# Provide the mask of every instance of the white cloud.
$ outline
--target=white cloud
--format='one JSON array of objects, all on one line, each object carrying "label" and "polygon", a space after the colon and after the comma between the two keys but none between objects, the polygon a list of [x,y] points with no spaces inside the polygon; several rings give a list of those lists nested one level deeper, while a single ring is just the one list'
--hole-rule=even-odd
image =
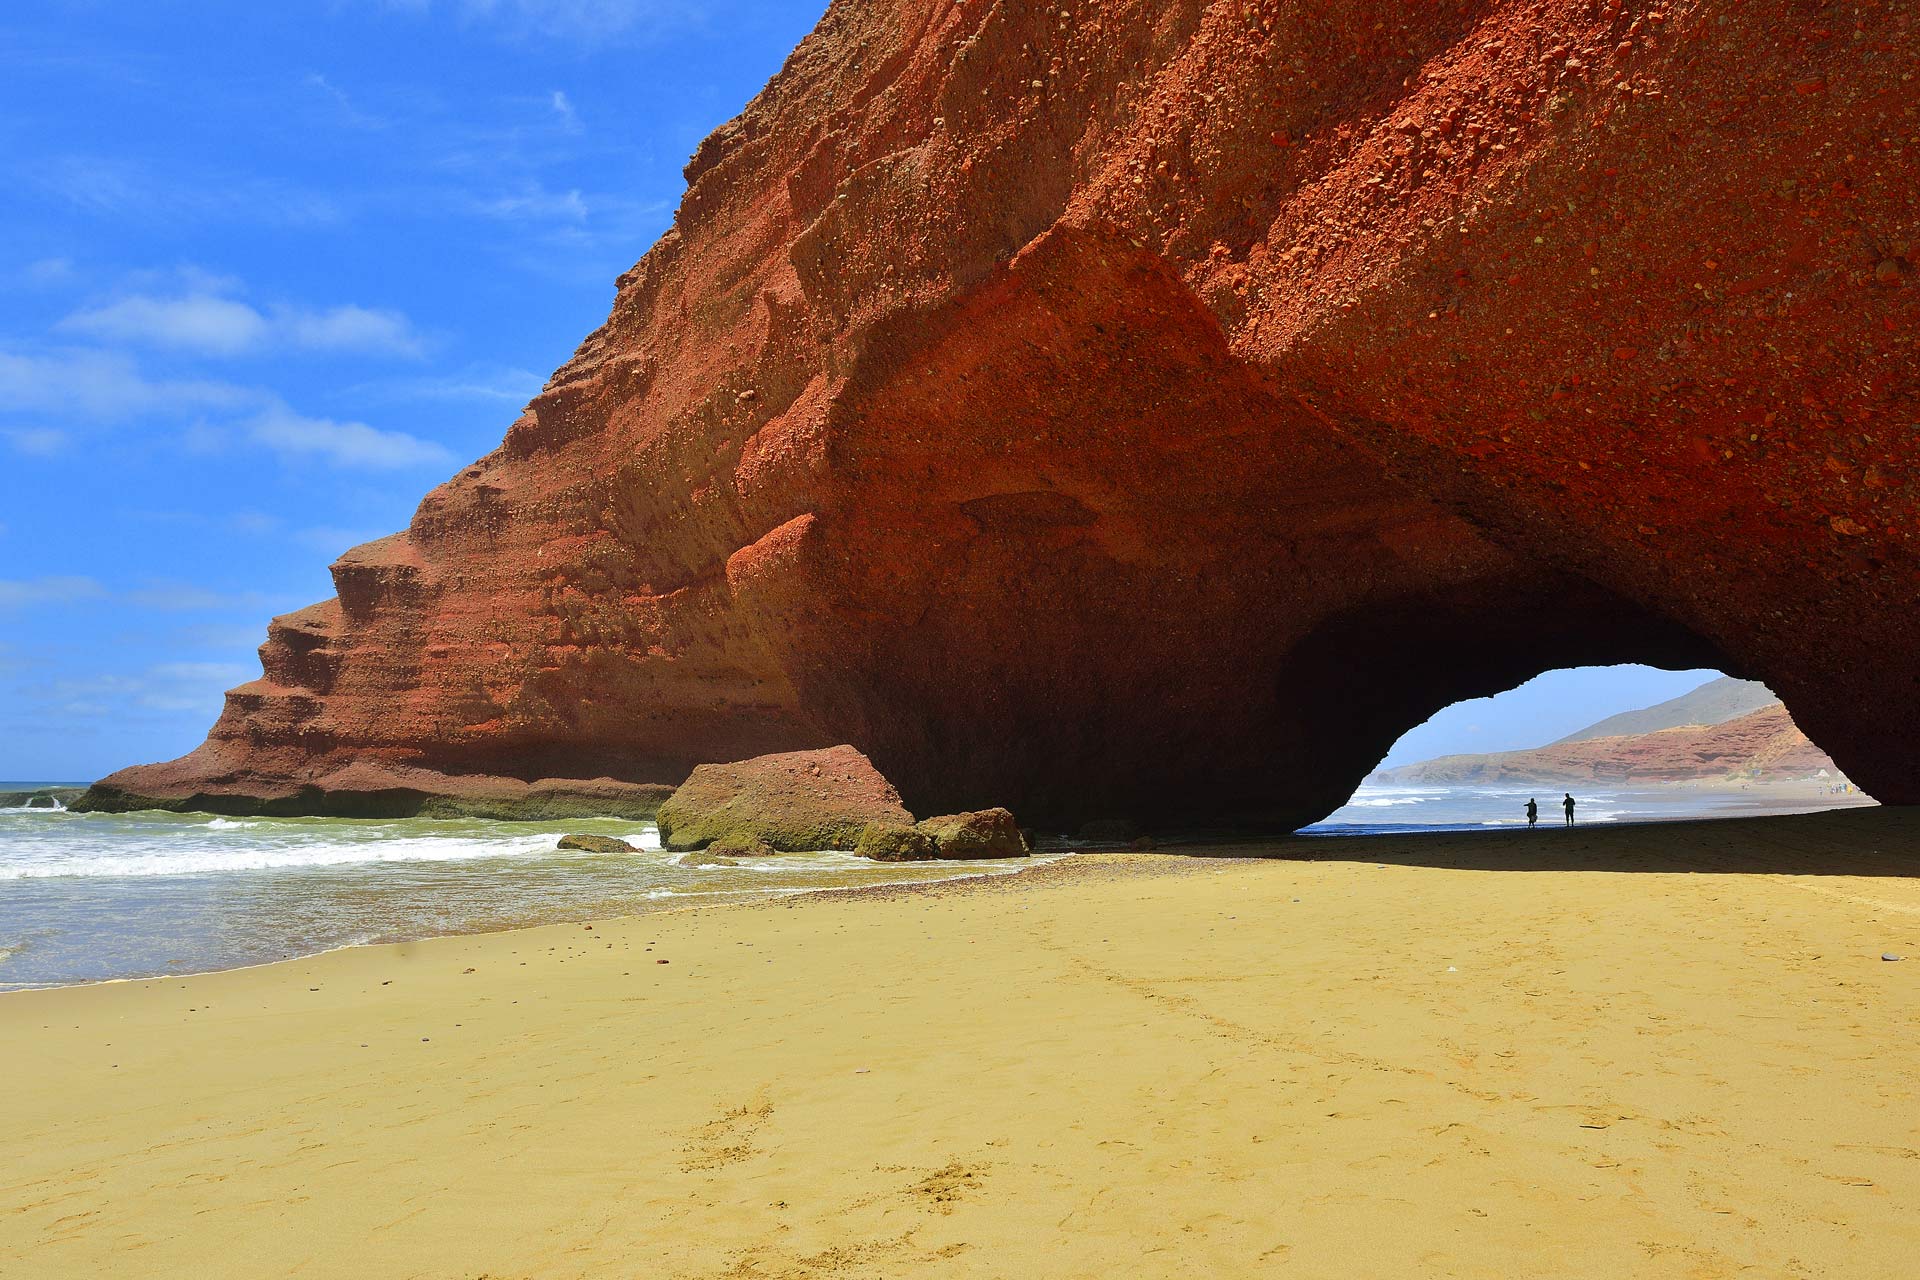
[{"label": "white cloud", "polygon": [[0,405],[15,413],[38,413],[73,419],[114,420],[153,414],[183,414],[214,408],[229,408],[258,402],[258,395],[240,387],[217,381],[148,379],[129,358],[119,353],[81,349],[71,349],[33,354],[0,353]]},{"label": "white cloud", "polygon": [[203,173],[189,180],[172,173],[156,172],[146,163],[97,156],[69,155],[38,160],[29,168],[15,170],[21,180],[86,214],[167,223],[235,222],[256,225],[307,227],[337,225],[347,216],[334,198],[274,180],[235,174]]},{"label": "white cloud", "polygon": [[59,328],[102,339],[219,356],[234,356],[275,348],[417,357],[423,354],[423,344],[406,317],[398,312],[349,304],[317,309],[284,304],[272,305],[265,314],[246,302],[207,291],[171,297],[136,294],[66,317]]},{"label": "white cloud", "polygon": [[137,675],[111,674],[51,681],[39,691],[46,705],[70,716],[93,717],[122,714],[130,707],[153,711],[203,713],[219,709],[224,689],[257,677],[256,669],[240,663],[174,662],[151,665]]},{"label": "white cloud", "polygon": [[229,356],[240,354],[264,344],[269,332],[268,322],[257,310],[242,301],[205,294],[168,298],[137,295],[66,317],[59,328],[105,339]]},{"label": "white cloud", "polygon": [[350,389],[353,394],[391,401],[448,401],[475,400],[520,406],[532,399],[542,388],[546,378],[530,370],[503,366],[471,366],[456,373],[435,377],[387,379],[361,384]]},{"label": "white cloud", "polygon": [[478,200],[474,204],[475,210],[484,215],[505,220],[584,222],[589,218],[589,209],[579,189],[572,189],[562,192],[553,192],[536,182],[529,182],[518,193]]},{"label": "white cloud", "polygon": [[275,331],[292,345],[308,350],[351,351],[373,354],[417,357],[423,354],[422,342],[405,316],[392,310],[371,309],[349,304],[317,310],[278,305],[272,309]]},{"label": "white cloud", "polygon": [[128,592],[125,597],[128,602],[139,607],[170,612],[210,612],[240,610],[255,611],[275,607],[278,602],[263,593],[253,591],[229,593],[186,582],[165,580],[156,580],[141,588]]},{"label": "white cloud", "polygon": [[401,432],[377,429],[362,423],[303,416],[284,406],[277,406],[252,421],[248,433],[253,440],[289,457],[319,457],[337,466],[376,469],[394,469],[433,464],[443,465],[454,461],[450,452],[439,444]]},{"label": "white cloud", "polygon": [[659,0],[382,0],[384,7],[417,13],[448,12],[456,14],[465,22],[488,22],[516,35],[570,39],[605,38],[663,26],[686,16],[681,6],[664,4]]},{"label": "white cloud", "polygon": [[352,126],[365,129],[385,129],[388,122],[378,117],[361,111],[347,93],[333,84],[323,75],[314,73],[305,76],[305,83],[331,100],[337,109],[340,118]]},{"label": "white cloud", "polygon": [[66,257],[53,257],[38,260],[27,265],[19,274],[20,279],[29,286],[40,288],[50,288],[65,284],[72,280],[76,274],[73,262]]},{"label": "white cloud", "polygon": [[0,607],[20,607],[41,604],[63,604],[106,597],[107,591],[96,579],[82,576],[49,576],[26,580],[0,579]]},{"label": "white cloud", "polygon": [[53,457],[64,451],[68,442],[67,433],[51,428],[25,428],[8,430],[3,433],[14,450],[23,455],[39,457]]},{"label": "white cloud", "polygon": [[564,91],[555,89],[551,94],[549,102],[554,113],[568,132],[578,132],[582,127],[575,109],[568,96]]}]

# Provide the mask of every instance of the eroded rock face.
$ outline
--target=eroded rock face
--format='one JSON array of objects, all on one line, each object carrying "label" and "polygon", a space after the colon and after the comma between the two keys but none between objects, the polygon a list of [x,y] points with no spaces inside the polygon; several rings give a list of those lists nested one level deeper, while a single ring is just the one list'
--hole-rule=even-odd
[{"label": "eroded rock face", "polygon": [[1920,630],[1914,627],[1917,432],[1915,15],[1903,6],[1814,7],[1794,0],[1220,3],[1114,0],[1094,6],[850,0],[835,5],[756,101],[698,149],[675,226],[620,283],[611,315],[510,428],[501,447],[428,495],[408,529],[341,558],[335,599],[273,622],[259,680],[241,687],[198,752],[109,779],[120,795],[335,795],[343,768],[426,769],[453,778],[590,777],[675,784],[697,764],[848,741],[861,747],[923,813],[1001,804],[1049,826],[1122,811],[1146,821],[1300,823],[1331,810],[1400,733],[1439,708],[1557,666],[1627,660],[1719,668],[1767,682],[1850,775],[1885,801],[1919,800]]}]

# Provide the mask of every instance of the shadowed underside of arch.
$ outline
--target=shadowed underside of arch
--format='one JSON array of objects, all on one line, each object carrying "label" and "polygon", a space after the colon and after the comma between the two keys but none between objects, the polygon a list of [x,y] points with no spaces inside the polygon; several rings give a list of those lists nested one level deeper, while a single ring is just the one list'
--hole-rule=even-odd
[{"label": "shadowed underside of arch", "polygon": [[674,784],[696,763],[847,741],[866,749],[918,810],[1006,803],[1038,822],[1124,811],[1163,819],[1299,824],[1335,807],[1399,734],[1439,708],[1558,666],[1629,660],[1719,668],[1767,681],[1848,773],[1885,801],[1917,799],[1916,480],[1912,160],[1914,38],[1909,15],[1870,10],[1841,39],[1784,0],[1690,4],[1114,3],[1080,13],[928,0],[839,2],[749,109],[700,147],[676,225],[621,283],[612,313],[486,457],[426,497],[408,530],[341,558],[335,599],[273,622],[259,680],[240,688],[199,751],[108,778],[94,800],[359,811],[554,776]]}]

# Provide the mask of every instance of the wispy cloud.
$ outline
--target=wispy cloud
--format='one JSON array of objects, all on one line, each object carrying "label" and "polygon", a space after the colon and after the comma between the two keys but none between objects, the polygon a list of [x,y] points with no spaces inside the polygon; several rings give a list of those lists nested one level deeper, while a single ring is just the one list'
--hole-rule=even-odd
[{"label": "wispy cloud", "polygon": [[336,86],[324,75],[313,73],[305,76],[305,84],[316,91],[333,104],[340,119],[353,127],[372,130],[385,129],[388,123],[385,119],[365,112],[343,90]]},{"label": "wispy cloud", "polygon": [[257,394],[226,382],[148,378],[132,359],[120,353],[88,349],[66,349],[26,354],[0,351],[0,404],[9,412],[108,421],[159,414],[173,416],[220,408],[233,408],[258,400]]},{"label": "wispy cloud", "polygon": [[264,312],[243,301],[208,291],[170,297],[136,294],[67,316],[58,328],[107,340],[227,357],[278,349],[352,353],[419,358],[425,345],[406,317],[397,312],[349,304],[320,308],[274,303]]},{"label": "wispy cloud", "polygon": [[105,598],[108,594],[104,586],[94,578],[82,576],[47,576],[33,579],[0,579],[0,608],[19,607],[48,604],[64,604]]},{"label": "wispy cloud", "polygon": [[207,172],[191,183],[152,171],[142,162],[103,156],[75,154],[40,158],[30,167],[14,167],[14,176],[26,186],[83,214],[149,222],[193,222],[216,221],[307,228],[337,225],[346,219],[346,210],[337,198],[275,179]]},{"label": "wispy cloud", "polygon": [[137,295],[67,316],[58,328],[100,338],[221,355],[236,355],[264,344],[268,334],[267,320],[249,304],[228,298],[201,294],[172,298]]},{"label": "wispy cloud", "polygon": [[537,182],[529,181],[510,193],[478,198],[471,203],[474,211],[489,217],[514,221],[556,221],[582,223],[589,219],[589,209],[581,191],[576,188],[557,192],[548,190]]},{"label": "wispy cloud", "polygon": [[261,610],[282,607],[289,603],[256,591],[228,592],[189,582],[170,580],[155,580],[142,587],[125,593],[124,600],[137,607],[167,612],[218,612],[241,611],[256,613]]},{"label": "wispy cloud", "polygon": [[342,468],[393,469],[452,463],[454,457],[442,445],[402,432],[376,429],[364,423],[305,416],[279,405],[250,422],[247,435],[254,441],[291,458],[318,458]]},{"label": "wispy cloud", "polygon": [[74,263],[68,257],[51,257],[37,260],[28,264],[17,273],[17,280],[26,286],[38,289],[59,287],[72,281],[76,275]]},{"label": "wispy cloud", "polygon": [[54,457],[64,452],[69,442],[66,432],[50,428],[17,428],[0,431],[15,452],[23,455],[35,457]]},{"label": "wispy cloud", "polygon": [[471,366],[463,370],[441,376],[385,379],[360,384],[349,389],[351,394],[389,401],[475,401],[517,406],[526,404],[544,386],[545,378],[530,370],[513,367]]},{"label": "wispy cloud", "polygon": [[487,24],[514,37],[572,40],[625,36],[657,30],[673,22],[686,20],[685,6],[663,3],[659,0],[377,0],[387,9],[423,14],[447,13],[468,24]]},{"label": "wispy cloud", "polygon": [[128,590],[110,589],[94,577],[72,575],[55,575],[26,579],[0,579],[0,609],[67,605],[108,600],[141,609],[173,613],[257,612],[292,607],[295,601],[256,591],[228,591],[184,581],[161,579],[150,580],[143,586]]},{"label": "wispy cloud", "polygon": [[36,703],[69,716],[92,717],[120,714],[130,707],[151,711],[204,713],[219,709],[224,689],[257,677],[258,672],[246,664],[213,662],[170,662],[150,665],[138,674],[106,674],[84,678],[54,680],[32,691]]}]

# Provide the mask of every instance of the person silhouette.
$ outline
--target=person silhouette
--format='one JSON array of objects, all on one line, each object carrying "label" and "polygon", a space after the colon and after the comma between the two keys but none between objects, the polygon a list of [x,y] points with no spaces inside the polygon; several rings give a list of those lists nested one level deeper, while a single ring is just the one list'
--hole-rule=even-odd
[{"label": "person silhouette", "polygon": [[1566,793],[1563,803],[1566,825],[1570,827],[1574,825],[1574,814],[1576,802],[1570,793]]},{"label": "person silhouette", "polygon": [[1527,822],[1530,829],[1534,827],[1538,819],[1538,807],[1536,798],[1530,798],[1525,807]]}]

